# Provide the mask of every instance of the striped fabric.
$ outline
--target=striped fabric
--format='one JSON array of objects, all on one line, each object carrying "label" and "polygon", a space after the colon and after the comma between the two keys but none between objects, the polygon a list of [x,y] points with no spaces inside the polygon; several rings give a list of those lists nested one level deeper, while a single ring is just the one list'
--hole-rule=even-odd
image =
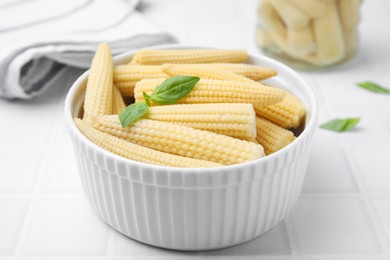
[{"label": "striped fabric", "polygon": [[135,8],[139,0],[1,0],[0,5],[0,96],[7,98],[21,98],[28,99],[38,95],[51,86],[53,79],[63,71],[65,67],[70,66],[81,68],[88,68],[94,51],[100,42],[108,42],[113,51],[114,55],[131,49],[158,44],[171,43],[175,41],[173,37],[149,24]]}]

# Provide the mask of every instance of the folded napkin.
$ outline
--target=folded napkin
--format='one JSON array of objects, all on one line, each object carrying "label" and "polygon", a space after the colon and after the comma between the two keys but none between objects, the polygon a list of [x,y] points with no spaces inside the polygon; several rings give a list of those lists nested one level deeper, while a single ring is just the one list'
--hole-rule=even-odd
[{"label": "folded napkin", "polygon": [[0,5],[0,96],[7,98],[21,98],[28,99],[38,95],[53,84],[53,79],[68,66],[72,66],[80,68],[88,68],[95,50],[100,42],[108,42],[114,55],[135,48],[159,44],[176,42],[173,37],[148,23],[135,8],[139,0],[63,0],[59,1],[47,0],[1,0]]}]

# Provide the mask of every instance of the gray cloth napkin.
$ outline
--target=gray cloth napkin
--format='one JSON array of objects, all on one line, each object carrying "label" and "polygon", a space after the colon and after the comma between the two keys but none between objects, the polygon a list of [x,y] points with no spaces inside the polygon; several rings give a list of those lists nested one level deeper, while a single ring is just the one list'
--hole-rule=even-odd
[{"label": "gray cloth napkin", "polygon": [[28,99],[38,95],[53,84],[53,79],[68,66],[83,68],[88,68],[95,50],[100,42],[108,42],[112,49],[113,55],[136,48],[159,44],[174,43],[175,39],[170,35],[148,23],[135,8],[139,0],[63,0],[59,1],[47,0],[5,0],[0,3],[0,96],[7,98],[19,98]]}]

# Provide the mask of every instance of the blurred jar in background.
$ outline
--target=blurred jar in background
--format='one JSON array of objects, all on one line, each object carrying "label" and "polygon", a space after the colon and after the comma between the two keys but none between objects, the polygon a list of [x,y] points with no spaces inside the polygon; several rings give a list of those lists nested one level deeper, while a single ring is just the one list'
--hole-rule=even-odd
[{"label": "blurred jar in background", "polygon": [[357,27],[360,19],[359,11],[361,2],[360,0],[260,0],[258,12],[259,18],[259,25],[256,33],[257,43],[264,53],[279,59],[293,67],[301,69],[316,69],[329,67],[343,63],[351,59],[356,52],[358,45]]}]

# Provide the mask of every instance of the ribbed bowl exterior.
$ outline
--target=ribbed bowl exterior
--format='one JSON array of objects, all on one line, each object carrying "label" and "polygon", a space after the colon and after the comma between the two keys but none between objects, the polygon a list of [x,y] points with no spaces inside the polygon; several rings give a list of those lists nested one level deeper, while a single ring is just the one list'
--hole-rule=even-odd
[{"label": "ribbed bowl exterior", "polygon": [[[265,233],[285,218],[298,199],[306,171],[310,144],[314,129],[306,129],[303,134],[286,149],[266,158],[239,165],[217,168],[184,170],[179,168],[162,167],[140,163],[125,159],[106,151],[92,143],[78,131],[70,117],[67,124],[72,141],[79,172],[85,193],[97,214],[107,223],[115,229],[129,237],[147,244],[165,248],[184,250],[206,250],[226,247],[242,243]],[[67,105],[71,106],[75,102],[69,101]],[[65,108],[73,111],[76,108]]]},{"label": "ribbed bowl exterior", "polygon": [[197,173],[196,169],[186,174],[174,173],[164,170],[153,170],[148,167],[136,167],[130,163],[123,163],[97,150],[74,134],[71,134],[82,183],[85,192],[97,214],[108,224],[125,235],[142,242],[160,247],[184,250],[202,250],[227,247],[250,240],[269,230],[284,218],[294,205],[300,193],[308,157],[307,146],[308,140],[289,153],[278,157],[270,164],[256,164],[236,170],[226,170],[222,172],[207,172]]}]

